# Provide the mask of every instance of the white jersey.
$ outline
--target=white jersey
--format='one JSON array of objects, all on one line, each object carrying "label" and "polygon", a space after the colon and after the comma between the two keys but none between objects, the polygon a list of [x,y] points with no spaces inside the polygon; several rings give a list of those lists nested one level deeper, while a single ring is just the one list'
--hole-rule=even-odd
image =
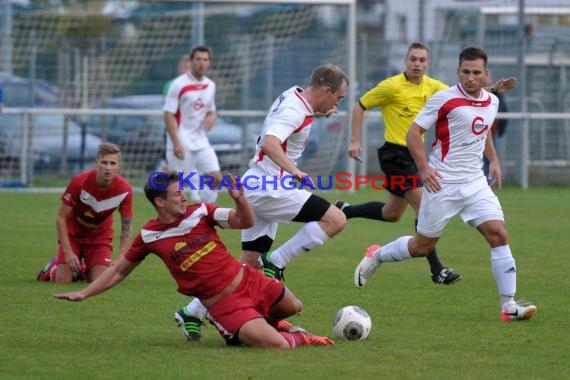
[{"label": "white jersey", "polygon": [[426,105],[417,116],[414,122],[426,130],[435,125],[435,140],[432,151],[429,157],[429,165],[440,172],[443,177],[440,181],[444,183],[463,183],[470,182],[484,175],[482,169],[482,159],[487,137],[498,111],[499,100],[496,96],[482,89],[479,99],[474,98],[468,95],[459,83],[457,85],[438,92],[429,99]]},{"label": "white jersey", "polygon": [[[205,76],[200,80],[195,79],[191,74],[191,72],[187,72],[176,78],[172,83],[166,96],[165,103],[162,110],[175,114],[177,122],[178,132],[178,137],[183,147],[189,150],[198,150],[209,146],[209,142],[202,123],[207,113],[216,111],[215,100],[215,83]],[[170,137],[167,133],[167,149],[172,149],[173,145]]]},{"label": "white jersey", "polygon": [[264,153],[261,148],[266,136],[276,136],[281,142],[282,148],[288,158],[296,164],[297,161],[301,156],[305,148],[306,143],[309,136],[314,113],[311,106],[302,94],[303,90],[300,87],[294,86],[281,94],[274,102],[265,118],[262,131],[258,140],[254,157],[250,162],[250,168],[256,168],[262,171],[265,175],[278,176],[280,177],[291,174],[285,172],[268,157]]}]

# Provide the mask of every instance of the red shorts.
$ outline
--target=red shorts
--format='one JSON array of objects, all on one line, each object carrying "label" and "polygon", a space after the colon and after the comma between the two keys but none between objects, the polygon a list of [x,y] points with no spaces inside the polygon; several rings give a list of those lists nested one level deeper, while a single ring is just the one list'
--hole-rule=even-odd
[{"label": "red shorts", "polygon": [[[95,241],[88,241],[76,239],[72,237],[69,237],[70,244],[72,249],[79,258],[84,260],[84,263],[87,269],[97,265],[110,266],[112,262],[112,256],[113,248],[111,239],[102,237]],[[66,263],[65,256],[60,244],[58,244],[58,254],[54,263],[56,265]]]},{"label": "red shorts", "polygon": [[253,269],[248,265],[243,265],[243,279],[234,291],[218,300],[208,311],[211,317],[215,320],[217,328],[226,339],[237,336],[239,330],[243,324],[253,319],[260,318],[264,318],[268,315],[270,308],[281,300],[285,291],[285,287],[282,282],[266,277],[263,273],[258,270]]}]

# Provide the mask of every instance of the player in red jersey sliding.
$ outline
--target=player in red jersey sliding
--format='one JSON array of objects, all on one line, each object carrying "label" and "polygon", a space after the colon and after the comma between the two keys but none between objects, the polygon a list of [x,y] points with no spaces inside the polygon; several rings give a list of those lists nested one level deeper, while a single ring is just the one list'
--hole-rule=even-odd
[{"label": "player in red jersey sliding", "polygon": [[145,223],[128,251],[120,257],[117,263],[105,271],[97,280],[81,291],[58,294],[54,297],[74,301],[79,301],[103,292],[115,286],[125,278],[151,253],[159,256],[176,282],[180,293],[198,298],[208,311],[210,319],[229,344],[242,344],[254,347],[288,349],[303,345],[329,346],[334,344],[328,337],[315,336],[302,329],[277,322],[301,311],[302,303],[280,281],[266,277],[259,271],[241,263],[229,253],[214,227],[229,228],[248,228],[253,225],[254,219],[252,208],[240,189],[229,189],[229,193],[235,203],[235,209],[224,208],[208,203],[186,204],[186,197],[178,182],[178,173],[171,172],[161,178],[156,178],[153,187],[145,184],[145,195],[155,208],[158,217]]}]

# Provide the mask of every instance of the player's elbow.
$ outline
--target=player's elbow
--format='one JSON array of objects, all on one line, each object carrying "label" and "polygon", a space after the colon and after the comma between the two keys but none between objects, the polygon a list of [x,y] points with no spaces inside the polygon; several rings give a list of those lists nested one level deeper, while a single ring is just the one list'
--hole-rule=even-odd
[{"label": "player's elbow", "polygon": [[250,228],[254,226],[254,218],[252,217],[250,218],[245,218],[245,219],[241,221],[240,226],[241,229],[246,229]]}]

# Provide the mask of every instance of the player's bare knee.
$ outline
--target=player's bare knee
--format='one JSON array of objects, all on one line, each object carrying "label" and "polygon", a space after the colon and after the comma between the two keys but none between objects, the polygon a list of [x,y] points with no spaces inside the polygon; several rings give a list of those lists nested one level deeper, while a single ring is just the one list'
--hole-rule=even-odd
[{"label": "player's bare knee", "polygon": [[330,229],[326,232],[330,232],[329,236],[331,237],[337,234],[342,231],[345,227],[347,222],[345,214],[340,210],[335,207],[330,209],[327,213],[329,217],[322,221],[328,222]]},{"label": "player's bare knee", "polygon": [[73,277],[72,273],[66,274],[64,274],[56,272],[55,277],[53,280],[54,283],[64,284],[68,284],[73,282]]},{"label": "player's bare knee", "polygon": [[398,222],[401,218],[401,214],[385,214],[383,213],[382,215],[383,221],[387,222],[394,223]]},{"label": "player's bare knee", "polygon": [[287,289],[285,296],[283,300],[285,302],[280,302],[280,305],[285,312],[286,316],[284,317],[282,316],[277,319],[286,318],[298,314],[303,311],[303,303],[288,290]]},{"label": "player's bare knee", "polygon": [[508,242],[508,236],[506,228],[505,229],[503,225],[502,227],[495,229],[494,229],[487,234],[487,239],[489,243],[492,247],[496,247],[506,245]]},{"label": "player's bare knee", "polygon": [[301,313],[303,309],[303,305],[302,301],[295,297],[294,307],[294,311],[292,315],[295,315]]},{"label": "player's bare knee", "polygon": [[409,246],[409,251],[411,256],[416,257],[426,256],[432,251],[435,246],[436,245],[429,242],[418,242],[417,239],[413,239]]}]

